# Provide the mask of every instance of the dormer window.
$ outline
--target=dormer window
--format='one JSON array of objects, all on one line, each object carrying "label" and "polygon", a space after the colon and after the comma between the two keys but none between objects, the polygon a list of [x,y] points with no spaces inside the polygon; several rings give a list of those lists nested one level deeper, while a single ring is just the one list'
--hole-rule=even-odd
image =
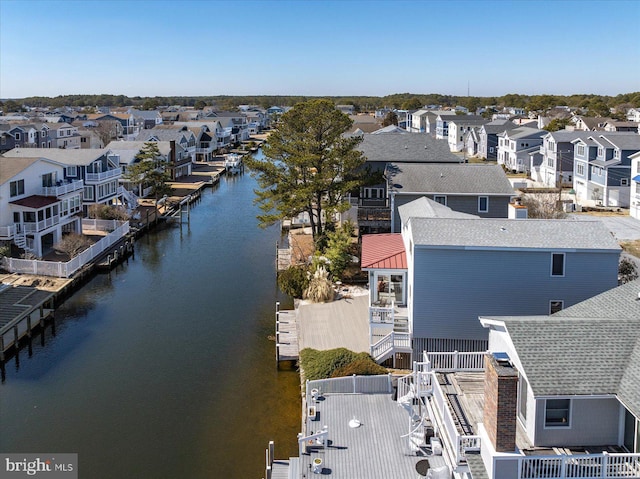
[{"label": "dormer window", "polygon": [[604,151],[603,147],[598,147],[597,151],[597,155],[599,156],[603,156],[604,155]]}]

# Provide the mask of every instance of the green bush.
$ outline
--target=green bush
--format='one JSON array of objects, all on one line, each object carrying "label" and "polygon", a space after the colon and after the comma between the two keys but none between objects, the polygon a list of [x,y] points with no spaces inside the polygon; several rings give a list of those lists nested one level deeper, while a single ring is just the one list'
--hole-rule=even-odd
[{"label": "green bush", "polygon": [[338,348],[330,350],[321,351],[309,348],[305,348],[300,353],[300,366],[304,373],[305,379],[312,380],[322,379],[356,374],[359,375],[369,375],[386,374],[387,370],[375,362],[370,355],[364,352],[358,353],[349,350],[345,348]]},{"label": "green bush", "polygon": [[279,272],[277,280],[280,290],[284,293],[295,298],[302,298],[304,292],[307,288],[309,284],[309,278],[308,269],[303,266],[291,266],[286,270]]}]

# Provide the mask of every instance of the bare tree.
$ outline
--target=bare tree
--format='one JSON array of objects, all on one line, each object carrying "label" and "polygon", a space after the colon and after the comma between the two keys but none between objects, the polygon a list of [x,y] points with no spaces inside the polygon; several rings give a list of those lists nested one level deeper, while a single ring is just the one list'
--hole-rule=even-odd
[{"label": "bare tree", "polygon": [[68,255],[71,258],[73,258],[86,249],[91,246],[92,243],[89,238],[81,234],[75,233],[71,233],[64,235],[60,242],[53,246],[54,250]]},{"label": "bare tree", "polygon": [[558,196],[554,193],[529,193],[521,197],[521,203],[527,207],[528,217],[536,219],[562,219],[566,217],[566,213],[562,210],[561,205],[558,201]]},{"label": "bare tree", "polygon": [[122,134],[122,125],[118,122],[114,120],[98,120],[97,125],[93,130],[99,135],[100,139],[105,146],[113,140],[118,139]]}]

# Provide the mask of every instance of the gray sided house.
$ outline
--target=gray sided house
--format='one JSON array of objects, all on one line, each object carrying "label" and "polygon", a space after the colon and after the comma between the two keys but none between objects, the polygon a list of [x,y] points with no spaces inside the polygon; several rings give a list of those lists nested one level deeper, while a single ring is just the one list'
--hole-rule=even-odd
[{"label": "gray sided house", "polygon": [[539,176],[538,180],[549,187],[568,186],[572,186],[573,182],[574,166],[574,141],[580,138],[585,138],[590,134],[580,131],[575,131],[561,130],[543,135],[543,142],[540,148],[542,159],[539,170]]},{"label": "gray sided house", "polygon": [[488,333],[478,322],[478,316],[497,315],[545,315],[565,308],[617,286],[620,247],[600,221],[582,222],[559,220],[461,219],[411,217],[403,227],[402,234],[407,254],[408,275],[407,280],[408,321],[412,329],[414,355],[423,351],[464,350],[485,350]]},{"label": "gray sided house", "polygon": [[388,182],[390,205],[392,212],[392,232],[401,232],[399,208],[421,197],[426,197],[455,211],[485,218],[507,218],[509,202],[515,193],[502,168],[496,165],[468,164],[416,164],[388,163],[385,173]]},{"label": "gray sided house", "polygon": [[500,133],[517,128],[517,125],[508,120],[494,120],[480,127],[479,132],[479,138],[480,142],[478,148],[478,157],[488,160],[497,160],[498,134]]},{"label": "gray sided house", "polygon": [[[461,160],[450,152],[446,141],[436,140],[429,135],[414,133],[384,133],[380,134],[363,134],[363,140],[357,147],[366,157],[366,167],[381,174],[384,172],[388,163],[407,164],[436,163],[441,164],[451,163],[458,164]],[[389,232],[391,225],[390,205],[388,199],[387,180],[378,184],[365,187],[358,192],[352,192],[352,204],[358,208],[357,214],[359,227],[362,232]]]},{"label": "gray sided house", "polygon": [[[516,317],[483,316],[480,321],[489,329],[490,350],[506,352],[519,375],[518,402],[517,412],[518,420],[531,444],[537,447],[601,446],[605,445],[622,446],[631,453],[640,453],[640,305],[638,299],[640,281],[634,281],[600,294],[550,316]],[[639,469],[631,477],[638,477]]]}]

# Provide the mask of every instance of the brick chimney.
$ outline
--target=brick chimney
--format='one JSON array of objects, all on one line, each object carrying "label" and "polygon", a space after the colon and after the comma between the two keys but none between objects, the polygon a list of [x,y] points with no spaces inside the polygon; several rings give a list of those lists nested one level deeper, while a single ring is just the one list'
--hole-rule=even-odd
[{"label": "brick chimney", "polygon": [[511,364],[508,357],[505,353],[487,353],[485,363],[485,399],[483,415],[484,426],[491,441],[496,451],[501,452],[514,452],[516,447],[516,419],[518,372]]}]

